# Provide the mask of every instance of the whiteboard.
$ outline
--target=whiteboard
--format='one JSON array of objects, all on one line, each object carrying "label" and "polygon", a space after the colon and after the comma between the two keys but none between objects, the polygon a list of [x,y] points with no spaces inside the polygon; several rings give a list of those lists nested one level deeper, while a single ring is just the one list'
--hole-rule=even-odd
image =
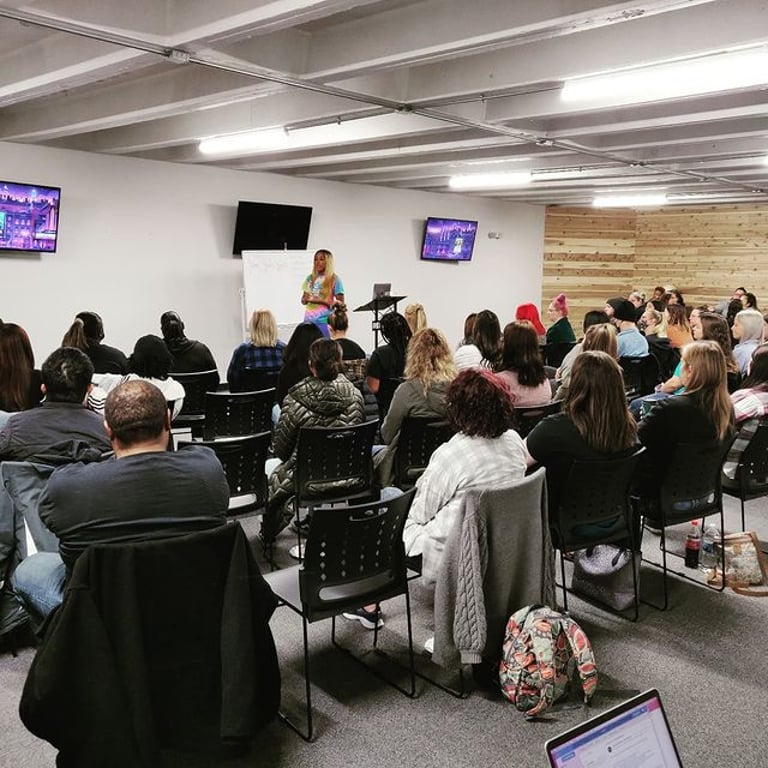
[{"label": "whiteboard", "polygon": [[255,310],[263,308],[270,309],[277,320],[280,339],[287,342],[295,327],[304,320],[304,308],[301,303],[301,289],[304,279],[312,272],[313,252],[305,251],[242,251],[243,271],[243,324],[246,332],[251,315]]}]

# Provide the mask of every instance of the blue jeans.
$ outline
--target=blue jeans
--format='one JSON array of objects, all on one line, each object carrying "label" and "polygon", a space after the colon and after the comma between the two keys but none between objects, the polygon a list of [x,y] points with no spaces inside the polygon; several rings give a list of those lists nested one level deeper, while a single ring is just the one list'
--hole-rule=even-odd
[{"label": "blue jeans", "polygon": [[31,555],[20,562],[11,578],[13,588],[29,612],[36,618],[44,619],[62,603],[66,573],[65,565],[58,553],[42,552]]}]

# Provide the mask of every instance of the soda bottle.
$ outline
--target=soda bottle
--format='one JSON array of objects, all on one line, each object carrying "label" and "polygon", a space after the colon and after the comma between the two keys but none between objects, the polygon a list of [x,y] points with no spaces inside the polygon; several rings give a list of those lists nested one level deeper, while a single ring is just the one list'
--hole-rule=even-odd
[{"label": "soda bottle", "polygon": [[686,538],[685,547],[685,566],[691,568],[697,568],[699,563],[699,558],[701,547],[701,534],[697,520],[693,520]]},{"label": "soda bottle", "polygon": [[721,538],[720,531],[715,523],[711,522],[704,527],[704,529],[701,540],[700,567],[705,570],[709,570],[715,567],[717,563],[716,547],[718,546]]}]

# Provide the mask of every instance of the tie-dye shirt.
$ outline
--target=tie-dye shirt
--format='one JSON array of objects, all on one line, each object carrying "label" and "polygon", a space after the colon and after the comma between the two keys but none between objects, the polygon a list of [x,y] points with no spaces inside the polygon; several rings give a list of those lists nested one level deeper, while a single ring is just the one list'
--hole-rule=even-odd
[{"label": "tie-dye shirt", "polygon": [[[320,304],[309,302],[305,306],[304,322],[308,322],[320,325],[327,324],[331,311],[330,307]],[[302,284],[302,293],[307,293],[311,295],[318,295],[323,296],[323,287],[324,275],[317,275],[313,281],[311,273]],[[332,293],[328,298],[329,303],[333,304],[336,296],[344,293],[344,288],[340,277],[336,273]]]}]

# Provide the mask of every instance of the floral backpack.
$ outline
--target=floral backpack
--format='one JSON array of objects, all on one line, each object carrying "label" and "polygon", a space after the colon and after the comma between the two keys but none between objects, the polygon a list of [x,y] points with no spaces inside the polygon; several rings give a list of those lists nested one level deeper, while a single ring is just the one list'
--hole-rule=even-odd
[{"label": "floral backpack", "polygon": [[499,672],[502,694],[530,719],[542,714],[555,702],[567,695],[570,682],[578,670],[585,703],[592,697],[597,685],[597,672],[592,647],[584,631],[573,619],[546,606],[534,605],[520,609],[510,617],[507,625]]}]

